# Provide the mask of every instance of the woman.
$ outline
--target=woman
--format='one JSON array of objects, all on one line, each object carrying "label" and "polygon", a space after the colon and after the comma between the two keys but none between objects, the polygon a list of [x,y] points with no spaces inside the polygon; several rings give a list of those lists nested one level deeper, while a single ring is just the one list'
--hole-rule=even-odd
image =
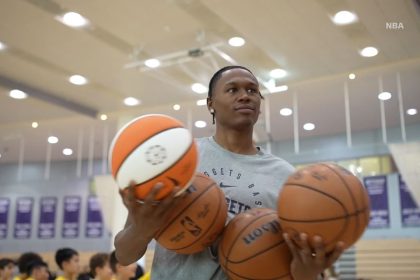
[{"label": "woman", "polygon": [[[261,207],[276,209],[277,196],[283,183],[294,170],[290,164],[279,158],[267,153],[262,149],[255,146],[252,140],[253,128],[259,117],[261,98],[258,81],[251,71],[241,66],[228,66],[217,71],[210,81],[207,105],[216,125],[216,131],[213,137],[197,139],[200,158],[198,171],[210,176],[218,183],[225,193],[228,206],[229,218],[250,208]],[[165,213],[178,202],[179,198],[174,196],[176,189],[158,205],[153,205],[154,196],[161,186],[157,184],[142,204],[136,203],[132,191],[122,195],[129,211],[126,227],[115,237],[116,254],[121,263],[131,263],[143,255],[154,234],[165,221]],[[171,252],[157,245],[152,268],[151,279],[228,279],[217,262],[214,247],[195,255],[182,255]],[[343,243],[338,243],[337,248],[332,254],[326,255],[321,238],[315,236],[312,249],[304,233],[291,239],[284,235],[294,257],[291,266],[291,274],[295,280],[317,279],[318,275],[338,258],[343,249]]]}]

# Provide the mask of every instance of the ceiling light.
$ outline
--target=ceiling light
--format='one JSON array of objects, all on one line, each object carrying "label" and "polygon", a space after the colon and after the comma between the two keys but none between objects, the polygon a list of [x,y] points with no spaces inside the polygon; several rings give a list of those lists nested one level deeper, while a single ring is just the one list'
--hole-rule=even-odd
[{"label": "ceiling light", "polygon": [[64,148],[62,152],[64,155],[69,156],[73,154],[73,150],[69,148]]},{"label": "ceiling light", "polygon": [[276,93],[283,92],[288,90],[288,86],[286,85],[281,85],[283,86],[278,86],[271,88],[269,88],[269,92],[272,93]]},{"label": "ceiling light", "polygon": [[341,12],[337,12],[332,19],[335,24],[340,25],[344,25],[352,23],[356,21],[357,19],[356,13],[355,15],[354,13],[347,11],[339,11]]},{"label": "ceiling light", "polygon": [[288,116],[292,115],[293,111],[289,108],[283,108],[280,110],[280,114],[283,116]]},{"label": "ceiling light", "polygon": [[418,113],[417,109],[413,108],[411,108],[407,110],[407,114],[410,115],[416,115]]},{"label": "ceiling light", "polygon": [[173,104],[173,109],[177,111],[180,110],[181,106],[179,104],[175,104],[174,106]]},{"label": "ceiling light", "polygon": [[87,79],[83,76],[79,75],[73,75],[69,78],[69,82],[76,85],[83,85],[87,83]]},{"label": "ceiling light", "polygon": [[315,125],[312,123],[307,123],[303,125],[303,129],[306,130],[310,131],[311,130],[315,129]]},{"label": "ceiling light", "polygon": [[100,117],[100,119],[104,121],[108,119],[108,116],[105,114],[101,114]]},{"label": "ceiling light", "polygon": [[0,42],[0,50],[2,50],[6,49],[6,45],[4,43]]},{"label": "ceiling light", "polygon": [[348,77],[349,77],[349,79],[353,80],[357,77],[356,76],[354,73],[350,73]]},{"label": "ceiling light", "polygon": [[194,83],[193,85],[192,83],[191,89],[195,92],[199,94],[202,94],[207,93],[208,90],[209,89],[202,84],[200,83]]},{"label": "ceiling light", "polygon": [[207,123],[205,121],[199,120],[195,122],[195,126],[198,128],[202,128],[206,127]]},{"label": "ceiling light", "polygon": [[62,23],[66,25],[74,28],[78,28],[83,27],[89,24],[89,21],[84,17],[78,13],[74,12],[70,12],[66,13],[60,17],[58,17],[58,20],[62,22]]},{"label": "ceiling light", "polygon": [[0,157],[1,159],[2,155],[0,152]]},{"label": "ceiling light", "polygon": [[379,94],[378,95],[378,99],[383,100],[383,101],[391,99],[392,95],[390,92],[383,92]]},{"label": "ceiling light", "polygon": [[27,94],[24,92],[20,90],[14,89],[9,92],[9,96],[15,99],[23,99],[27,98]]},{"label": "ceiling light", "polygon": [[149,59],[144,62],[147,67],[151,68],[155,68],[159,66],[160,66],[161,63],[160,62],[158,59]]},{"label": "ceiling light", "polygon": [[59,141],[57,137],[53,136],[49,136],[51,137],[48,137],[48,143],[53,144],[59,143],[57,142]]},{"label": "ceiling light", "polygon": [[128,97],[124,99],[124,104],[128,106],[135,106],[140,104],[140,101],[137,99],[133,97]]},{"label": "ceiling light", "polygon": [[201,100],[197,100],[196,104],[198,105],[196,106],[202,106],[207,105],[207,99],[199,99]]},{"label": "ceiling light", "polygon": [[374,47],[369,47],[371,46],[367,47],[366,47],[360,51],[360,55],[364,57],[373,57],[377,55],[378,53],[378,49]]},{"label": "ceiling light", "polygon": [[39,126],[38,122],[32,122],[31,126],[33,127],[31,128],[37,128]]},{"label": "ceiling light", "polygon": [[273,78],[282,78],[286,76],[287,74],[287,72],[285,70],[281,69],[277,68],[279,69],[274,69],[270,71],[270,76]]},{"label": "ceiling light", "polygon": [[229,45],[230,45],[234,47],[240,47],[244,45],[245,44],[245,40],[243,38],[239,37],[233,37],[228,40]]}]

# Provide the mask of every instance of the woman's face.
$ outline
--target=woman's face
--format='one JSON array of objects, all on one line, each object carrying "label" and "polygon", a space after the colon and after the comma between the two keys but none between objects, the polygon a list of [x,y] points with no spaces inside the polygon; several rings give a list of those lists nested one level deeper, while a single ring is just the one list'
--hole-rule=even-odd
[{"label": "woman's face", "polygon": [[214,109],[216,118],[217,124],[234,129],[239,129],[245,127],[253,126],[258,119],[260,111],[261,97],[259,90],[259,84],[255,77],[247,70],[239,68],[235,68],[223,72],[219,80],[216,81],[209,106]]}]

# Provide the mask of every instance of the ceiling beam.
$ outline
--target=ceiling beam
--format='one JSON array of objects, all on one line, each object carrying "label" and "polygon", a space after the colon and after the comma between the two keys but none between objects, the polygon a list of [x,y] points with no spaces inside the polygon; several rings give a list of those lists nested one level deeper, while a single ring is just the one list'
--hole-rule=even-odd
[{"label": "ceiling beam", "polygon": [[57,96],[51,93],[31,86],[16,80],[7,77],[0,74],[0,85],[1,85],[7,88],[14,89],[18,89],[24,92],[30,96],[48,103],[53,104],[89,117],[96,118],[98,113],[97,110],[89,107]]}]

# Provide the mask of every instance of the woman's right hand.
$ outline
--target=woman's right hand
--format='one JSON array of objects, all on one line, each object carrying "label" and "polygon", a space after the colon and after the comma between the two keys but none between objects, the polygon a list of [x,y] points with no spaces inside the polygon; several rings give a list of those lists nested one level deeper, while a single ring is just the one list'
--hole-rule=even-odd
[{"label": "woman's right hand", "polygon": [[[170,213],[170,209],[175,206],[183,195],[175,196],[180,188],[176,186],[170,194],[160,201],[156,201],[155,197],[163,185],[159,183],[155,185],[143,201],[139,201],[134,194],[135,183],[131,182],[129,187],[119,191],[124,204],[128,210],[128,215],[126,224],[123,230],[120,231],[115,238],[114,245],[115,243],[117,257],[122,264],[129,264],[135,261],[143,255],[147,248],[148,243],[153,239],[155,234],[161,227],[165,223],[167,218]],[[138,250],[133,250],[134,247]]]}]

